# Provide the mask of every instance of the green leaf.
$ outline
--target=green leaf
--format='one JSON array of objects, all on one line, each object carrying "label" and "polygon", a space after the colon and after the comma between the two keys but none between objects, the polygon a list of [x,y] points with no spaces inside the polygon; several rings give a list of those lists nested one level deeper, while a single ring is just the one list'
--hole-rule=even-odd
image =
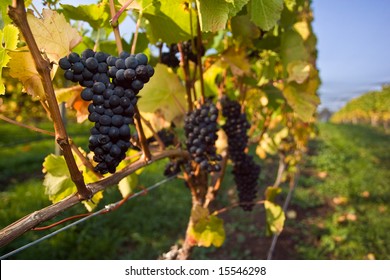
[{"label": "green leaf", "polygon": [[224,29],[226,28],[226,24],[229,19],[237,14],[250,0],[233,0],[235,1],[215,0],[212,1],[208,0],[196,0],[200,22],[201,30],[205,32],[211,31],[213,32]]},{"label": "green leaf", "polygon": [[297,3],[296,4],[296,0],[284,0],[284,3],[288,10],[293,11],[293,10]]},{"label": "green leaf", "polygon": [[8,6],[12,5],[12,0],[3,0],[1,1],[0,2],[0,29],[2,29],[7,25],[11,23],[12,21],[9,17],[7,13],[8,9]]},{"label": "green leaf", "polygon": [[185,88],[176,75],[166,66],[158,63],[155,68],[155,74],[140,92],[141,97],[138,102],[138,106],[141,112],[152,113],[158,113],[161,117],[168,122],[170,122],[177,117],[183,115],[187,109],[187,105],[185,97]]},{"label": "green leaf", "polygon": [[267,31],[274,27],[278,20],[280,19],[283,8],[283,0],[251,0],[249,5],[251,18],[252,21],[263,30]]},{"label": "green leaf", "polygon": [[43,172],[45,173],[49,173],[54,176],[57,177],[61,177],[63,176],[70,177],[70,174],[63,156],[57,156],[53,154],[51,154],[45,158],[43,165]]},{"label": "green leaf", "polygon": [[6,25],[3,30],[0,30],[0,95],[5,94],[5,87],[2,81],[2,73],[3,67],[6,67],[10,59],[8,52],[16,49],[18,40],[19,31],[15,26],[11,25]]},{"label": "green leaf", "polygon": [[281,57],[284,68],[287,74],[287,67],[290,62],[297,61],[307,61],[309,55],[305,48],[304,41],[302,37],[294,30],[290,30],[282,34],[281,49]]},{"label": "green leaf", "polygon": [[265,209],[266,213],[266,219],[267,225],[266,230],[268,235],[273,234],[279,234],[282,232],[284,225],[285,219],[285,215],[283,210],[280,206],[269,201],[265,201],[264,204]]},{"label": "green leaf", "polygon": [[135,187],[138,185],[138,175],[135,173],[133,173],[128,176],[122,179],[118,184],[118,188],[123,198],[134,192]]},{"label": "green leaf", "polygon": [[240,16],[237,16],[233,17],[231,21],[231,25],[233,36],[239,43],[250,46],[253,44],[252,40],[257,38],[261,35],[261,31],[260,30],[250,19],[248,15],[244,15]]},{"label": "green leaf", "polygon": [[180,0],[172,0],[168,1],[164,1],[153,3],[142,3],[140,10],[140,14],[146,19],[145,23],[148,37],[151,43],[155,43],[159,41],[162,41],[168,44],[175,43],[188,40],[193,37],[194,32],[196,32],[197,20],[195,11],[184,4],[184,1]]},{"label": "green leaf", "polygon": [[52,202],[55,203],[77,191],[76,187],[70,177],[70,174],[63,156],[58,156],[51,154],[45,158],[43,165],[43,172],[46,173],[43,184],[46,187],[45,192],[49,197]]},{"label": "green leaf", "polygon": [[308,122],[313,121],[313,115],[315,112],[317,107],[320,103],[320,100],[318,96],[312,93],[298,90],[297,87],[290,83],[284,88],[283,93],[287,101],[287,102],[301,120]]},{"label": "green leaf", "polygon": [[282,191],[283,190],[279,187],[271,186],[269,188],[268,186],[265,192],[265,198],[267,201],[274,202],[277,195],[279,195]]},{"label": "green leaf", "polygon": [[223,220],[213,215],[200,219],[196,224],[192,225],[189,229],[188,234],[192,240],[196,242],[196,245],[205,247],[209,247],[212,245],[216,247],[221,247],[225,239],[225,232],[223,224]]},{"label": "green leaf", "polygon": [[78,20],[84,21],[89,23],[93,29],[97,30],[103,27],[110,28],[110,20],[111,18],[109,5],[107,1],[103,1],[97,4],[81,5],[77,6],[64,4],[60,4],[62,9],[63,14],[69,19]]},{"label": "green leaf", "polygon": [[[77,192],[77,188],[72,180],[65,160],[63,156],[58,156],[51,154],[45,158],[43,165],[43,173],[45,173],[43,185],[45,186],[45,192],[53,204],[72,194]],[[82,164],[80,159],[76,156],[76,164],[80,166],[82,165],[81,172],[83,173],[84,179],[86,184],[97,181],[97,177],[89,170],[84,166]],[[96,207],[98,203],[103,197],[102,192],[98,192],[93,196],[91,200],[83,202],[88,211],[92,211]],[[80,149],[80,152],[85,155],[84,151]]]}]

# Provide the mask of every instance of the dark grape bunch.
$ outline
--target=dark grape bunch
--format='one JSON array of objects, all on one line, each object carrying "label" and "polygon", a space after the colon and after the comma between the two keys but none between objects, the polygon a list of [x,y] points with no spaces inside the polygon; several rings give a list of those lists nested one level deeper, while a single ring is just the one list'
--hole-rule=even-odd
[{"label": "dark grape bunch", "polygon": [[81,93],[81,98],[86,101],[91,101],[88,107],[89,114],[88,119],[96,124],[90,130],[91,135],[89,139],[89,149],[94,152],[94,161],[98,163],[94,169],[102,174],[109,172],[115,174],[116,168],[125,157],[125,153],[131,145],[129,141],[131,136],[129,124],[133,124],[134,109],[137,102],[137,94],[149,80],[154,73],[153,67],[149,65],[147,57],[143,54],[131,55],[126,52],[122,52],[119,57],[115,57],[102,52],[97,52],[87,49],[80,56],[74,52],[65,57],[60,59],[59,64],[61,68],[65,70],[64,77],[70,81],[77,82],[84,87]]},{"label": "dark grape bunch", "polygon": [[257,190],[256,190],[258,178],[261,170],[259,165],[254,162],[253,157],[244,152],[247,148],[248,140],[247,131],[250,126],[245,114],[241,112],[241,107],[238,102],[229,100],[228,98],[224,98],[221,100],[222,108],[222,115],[226,118],[226,122],[222,127],[226,134],[228,139],[228,150],[230,159],[233,161],[233,173],[237,188],[240,203],[242,208],[246,211],[251,211],[253,207],[252,203],[255,199]]},{"label": "dark grape bunch", "polygon": [[[160,139],[163,143],[165,147],[172,146],[175,144],[176,139],[175,139],[176,137],[174,133],[175,132],[171,130],[173,129],[166,128],[160,129],[162,130],[157,131],[157,134]],[[155,142],[156,140],[154,136],[151,137],[147,139],[147,144]]]},{"label": "dark grape bunch", "polygon": [[178,44],[171,44],[169,48],[169,51],[161,53],[160,61],[169,67],[174,68],[178,67],[180,63],[180,61],[177,56],[177,55],[179,52],[177,45]]},{"label": "dark grape bunch", "polygon": [[182,159],[171,159],[166,165],[164,169],[164,176],[168,177],[176,175],[181,172],[181,166],[185,164],[185,161]]},{"label": "dark grape bunch", "polygon": [[218,162],[221,160],[221,156],[216,153],[215,141],[217,140],[218,136],[217,137],[218,126],[217,124],[218,110],[214,104],[210,102],[206,102],[196,109],[191,112],[189,112],[185,118],[185,127],[186,145],[192,159],[197,163],[198,163],[201,169],[211,172],[216,171],[216,172],[222,170]]},{"label": "dark grape bunch", "polygon": [[[172,68],[175,68],[179,66],[180,62],[179,58],[178,57],[179,50],[177,44],[171,44],[168,51],[166,52],[162,52],[161,55],[161,63],[162,63]],[[193,41],[189,40],[185,42],[183,42],[183,52],[186,57],[191,61],[195,63],[197,63],[197,56],[196,52],[194,52],[192,48],[193,44],[197,47],[197,37],[195,37]],[[205,49],[202,44],[200,52],[201,52],[202,57],[205,53]]]}]

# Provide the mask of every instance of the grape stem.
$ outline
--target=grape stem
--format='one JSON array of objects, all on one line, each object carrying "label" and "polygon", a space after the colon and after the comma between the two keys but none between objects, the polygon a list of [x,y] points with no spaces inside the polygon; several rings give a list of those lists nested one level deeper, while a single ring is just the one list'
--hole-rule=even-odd
[{"label": "grape stem", "polygon": [[142,152],[143,152],[144,158],[147,161],[151,161],[152,157],[146,139],[141,120],[141,115],[139,111],[138,106],[135,106],[135,112],[134,117],[135,125],[138,135],[141,148]]},{"label": "grape stem", "polygon": [[141,119],[150,130],[152,133],[154,137],[158,143],[161,151],[165,149],[165,146],[163,142],[159,136],[153,128],[149,120],[147,120],[141,115],[140,114]]},{"label": "grape stem", "polygon": [[123,5],[119,10],[112,18],[111,21],[111,25],[113,26],[117,26],[118,24],[118,22],[119,18],[126,9],[134,0],[128,0],[127,2],[123,4]]},{"label": "grape stem", "polygon": [[55,137],[55,133],[51,131],[46,130],[32,126],[28,125],[22,123],[9,118],[3,115],[0,115],[0,119],[1,119],[5,121],[14,125],[16,125],[20,127],[29,129],[30,130],[44,134]]},{"label": "grape stem", "polygon": [[207,208],[209,206],[210,202],[214,200],[223,180],[225,174],[228,158],[228,154],[226,150],[221,153],[222,158],[221,165],[221,171],[219,172],[215,172],[212,177],[211,180],[211,186],[209,186],[206,196],[206,199],[203,205],[204,208]]},{"label": "grape stem", "polygon": [[193,109],[193,102],[192,98],[191,91],[192,86],[191,86],[189,69],[188,60],[186,57],[184,52],[182,43],[178,43],[177,45],[180,53],[181,65],[182,66],[184,75],[185,83],[187,98],[188,106],[188,110],[190,113]]},{"label": "grape stem", "polygon": [[205,102],[205,93],[204,86],[203,73],[202,54],[201,50],[202,48],[202,34],[199,21],[199,17],[198,16],[197,25],[197,36],[196,40],[197,46],[197,59],[199,70],[199,78],[201,89],[201,104],[204,104]]},{"label": "grape stem", "polygon": [[32,55],[37,71],[39,74],[42,82],[49,111],[54,124],[55,136],[57,142],[61,148],[72,179],[76,186],[78,191],[78,197],[81,199],[89,199],[92,195],[90,190],[86,187],[83,176],[79,170],[75,161],[64,124],[62,119],[52,83],[50,74],[51,68],[50,62],[43,57],[38,47],[27,20],[24,2],[23,0],[13,0],[12,6],[9,7],[9,15],[16,26],[20,29]]},{"label": "grape stem", "polygon": [[[117,19],[116,21],[111,21],[111,25],[113,29],[115,39],[118,51],[118,53],[121,53],[123,51],[123,47],[120,34],[119,27],[117,23]],[[111,16],[113,18],[115,17],[116,13],[115,7],[114,0],[109,0],[109,4]]]}]

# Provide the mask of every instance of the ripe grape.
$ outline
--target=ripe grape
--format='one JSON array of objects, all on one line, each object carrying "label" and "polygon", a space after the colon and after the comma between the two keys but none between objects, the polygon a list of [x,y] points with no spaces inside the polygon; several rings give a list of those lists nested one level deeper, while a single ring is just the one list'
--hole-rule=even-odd
[{"label": "ripe grape", "polygon": [[[187,114],[185,118],[185,130],[187,150],[188,150],[193,160],[200,165],[201,169],[211,172],[220,170],[220,166],[218,162],[222,158],[216,153],[215,142],[218,138],[217,134],[218,126],[216,122],[218,114],[218,110],[214,104],[209,101]],[[210,121],[212,116],[213,116],[214,121]]]},{"label": "ripe grape", "polygon": [[[154,74],[154,70],[152,66],[148,64],[148,59],[146,55],[142,54],[131,55],[125,51],[120,54],[119,58],[102,52],[95,52],[91,49],[87,49],[80,55],[74,52],[65,57],[61,58],[58,63],[61,68],[65,70],[64,77],[68,80],[78,83],[85,88],[81,91],[81,98],[86,101],[91,102],[88,106],[88,110],[89,114],[88,119],[95,124],[90,130],[89,147],[95,154],[93,158],[97,163],[95,170],[103,174],[108,172],[115,173],[117,165],[125,158],[125,154],[131,145],[129,141],[131,136],[131,131],[129,125],[134,123],[133,119],[135,107],[138,99],[136,95],[144,85]],[[140,68],[136,71],[137,66],[143,66]]]},{"label": "ripe grape", "polygon": [[247,131],[250,126],[245,114],[241,112],[241,106],[238,102],[229,100],[228,98],[224,98],[221,100],[222,108],[222,115],[226,118],[226,122],[222,127],[226,134],[228,139],[228,151],[230,159],[233,161],[233,173],[237,188],[240,203],[243,210],[247,211],[251,211],[254,205],[253,202],[256,196],[257,191],[256,189],[258,182],[258,178],[261,170],[259,165],[255,163],[252,156],[248,155],[245,151],[247,149],[248,141]]}]

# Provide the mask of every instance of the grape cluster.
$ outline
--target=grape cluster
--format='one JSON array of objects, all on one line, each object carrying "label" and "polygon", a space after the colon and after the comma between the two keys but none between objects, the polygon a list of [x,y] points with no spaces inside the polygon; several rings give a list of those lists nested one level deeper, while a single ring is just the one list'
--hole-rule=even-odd
[{"label": "grape cluster", "polygon": [[228,139],[228,150],[230,159],[232,160],[234,165],[233,170],[234,179],[236,183],[240,204],[244,211],[251,211],[253,207],[252,203],[255,199],[257,190],[256,190],[258,178],[260,173],[260,166],[255,163],[252,156],[248,155],[245,151],[247,147],[248,141],[247,130],[249,129],[250,125],[246,118],[245,114],[241,112],[241,107],[238,102],[229,100],[228,98],[224,98],[221,100],[222,108],[222,115],[226,118],[226,122],[222,127],[226,134]]},{"label": "grape cluster", "polygon": [[[157,134],[160,139],[163,143],[165,147],[172,146],[175,144],[175,137],[176,139],[174,132],[170,129],[166,128],[160,129],[162,130],[157,131]],[[153,136],[147,139],[147,143],[151,143],[156,141],[155,137]]]},{"label": "grape cluster", "polygon": [[77,82],[84,87],[81,93],[81,98],[86,101],[91,101],[88,107],[89,114],[88,119],[95,124],[90,130],[89,149],[94,152],[94,161],[98,163],[94,169],[104,175],[106,172],[115,173],[117,165],[125,158],[125,153],[131,145],[129,141],[131,134],[129,125],[133,123],[134,110],[137,102],[137,94],[154,73],[153,67],[149,65],[147,57],[143,54],[131,55],[126,52],[122,52],[119,57],[115,57],[102,52],[97,52],[87,49],[80,56],[73,52],[59,60],[59,66],[65,70],[64,77],[70,81]]},{"label": "grape cluster", "polygon": [[182,159],[171,159],[166,165],[164,171],[164,176],[168,177],[176,175],[181,172],[181,166],[185,164],[185,161]]},{"label": "grape cluster", "polygon": [[189,112],[185,118],[185,127],[186,145],[192,159],[199,164],[200,168],[209,172],[220,171],[221,168],[218,162],[221,160],[221,156],[216,153],[215,141],[217,140],[218,136],[217,137],[218,126],[217,124],[218,110],[214,104],[210,102],[206,102],[196,109],[191,112]]},{"label": "grape cluster", "polygon": [[[161,53],[161,63],[162,63],[172,68],[175,68],[179,66],[180,62],[179,58],[178,60],[178,56],[179,50],[177,44],[171,44],[169,47],[169,51]],[[193,44],[197,45],[197,37],[195,37],[193,41],[189,40],[185,42],[184,41],[182,45],[183,47],[183,52],[187,59],[195,63],[197,63],[197,56],[196,52],[194,52],[192,48]],[[202,44],[200,52],[201,52],[202,57],[205,53],[205,49]]]},{"label": "grape cluster", "polygon": [[177,55],[179,51],[177,45],[178,44],[171,44],[169,48],[169,51],[165,52],[162,52],[161,55],[160,59],[161,63],[162,63],[168,66],[168,67],[175,68],[179,66],[180,62],[177,56]]}]

